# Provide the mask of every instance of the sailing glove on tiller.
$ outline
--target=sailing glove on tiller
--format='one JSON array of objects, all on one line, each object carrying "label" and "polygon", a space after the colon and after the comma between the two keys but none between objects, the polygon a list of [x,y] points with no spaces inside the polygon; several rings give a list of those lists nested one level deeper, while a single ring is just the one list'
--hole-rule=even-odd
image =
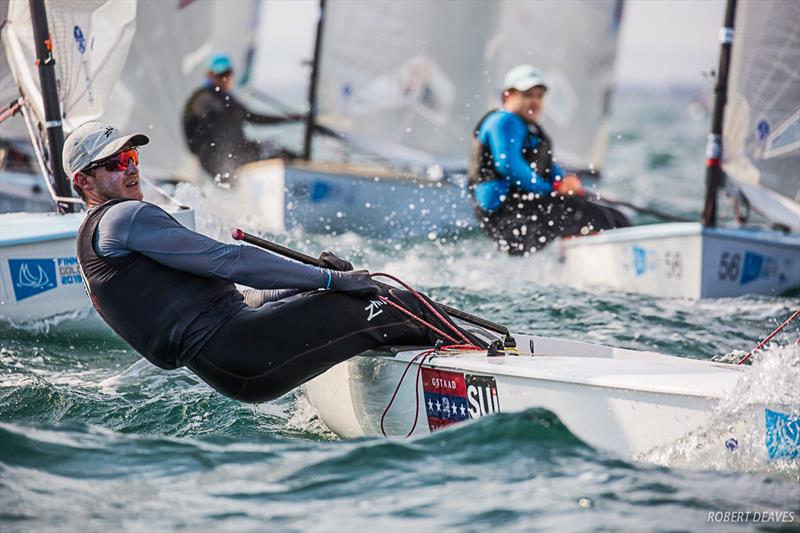
[{"label": "sailing glove on tiller", "polygon": [[323,265],[323,266],[332,270],[345,271],[353,271],[353,265],[349,262],[328,251],[324,251],[319,255],[319,260]]},{"label": "sailing glove on tiller", "polygon": [[330,289],[354,295],[360,297],[375,297],[379,294],[380,290],[378,286],[371,278],[368,270],[360,270],[343,272],[331,270],[331,277]]}]

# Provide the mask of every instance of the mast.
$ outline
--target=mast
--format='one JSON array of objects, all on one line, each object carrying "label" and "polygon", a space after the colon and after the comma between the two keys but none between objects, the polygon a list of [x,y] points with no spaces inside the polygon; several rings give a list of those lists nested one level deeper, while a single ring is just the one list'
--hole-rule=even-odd
[{"label": "mast", "polygon": [[[64,140],[59,102],[56,83],[55,68],[55,60],[52,53],[52,41],[50,37],[44,0],[30,0],[29,4],[32,21],[40,83],[43,98],[49,155],[50,170],[53,176],[56,195],[60,197],[70,197],[71,193],[68,180],[63,170],[62,159],[62,151]],[[64,213],[73,211],[73,207],[70,203],[56,201],[57,211]]]},{"label": "mast", "polygon": [[308,97],[308,102],[309,106],[305,124],[304,144],[302,158],[307,161],[311,159],[311,148],[312,138],[315,127],[315,120],[317,105],[316,101],[317,97],[317,87],[319,66],[326,0],[320,0],[319,9],[319,14],[315,39],[314,53],[312,61]]},{"label": "mast", "polygon": [[737,0],[727,0],[724,24],[720,31],[720,39],[721,45],[715,95],[711,132],[708,137],[706,152],[706,192],[702,223],[707,227],[715,227],[717,220],[717,195],[722,179],[721,161],[722,155],[722,130],[727,93],[728,74],[734,27],[734,20]]}]

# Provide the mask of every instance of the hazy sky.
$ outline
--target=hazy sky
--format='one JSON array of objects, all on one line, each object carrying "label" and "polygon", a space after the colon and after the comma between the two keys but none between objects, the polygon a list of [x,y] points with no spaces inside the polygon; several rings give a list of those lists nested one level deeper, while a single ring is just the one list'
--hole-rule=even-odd
[{"label": "hazy sky", "polygon": [[[718,36],[723,17],[725,0],[625,0],[623,19],[616,66],[617,85],[638,84],[665,86],[675,83],[703,83],[702,71],[716,70],[719,50]],[[300,0],[291,2],[273,1],[262,5],[262,26],[259,38],[262,56],[269,64],[269,68],[260,74],[265,77],[262,81],[281,93],[282,78],[289,80],[306,79],[308,70],[300,66],[300,61],[311,53],[314,14],[318,5],[318,0]],[[282,96],[298,104],[303,101],[305,94],[293,94],[291,89],[286,89],[287,93]]]},{"label": "hazy sky", "polygon": [[717,69],[719,49],[719,30],[723,21],[725,0],[625,0],[623,22],[618,51],[616,71],[618,84],[636,84],[659,85],[690,82],[703,83],[702,72]]}]

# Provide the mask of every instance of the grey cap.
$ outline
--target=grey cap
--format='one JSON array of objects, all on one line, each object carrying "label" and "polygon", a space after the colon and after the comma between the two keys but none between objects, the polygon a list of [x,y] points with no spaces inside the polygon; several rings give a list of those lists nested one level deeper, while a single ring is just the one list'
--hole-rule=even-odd
[{"label": "grey cap", "polygon": [[547,85],[543,74],[541,70],[531,65],[523,64],[515,67],[507,72],[504,82],[503,90],[512,89],[524,92],[536,86],[540,86],[547,89]]},{"label": "grey cap", "polygon": [[74,178],[75,173],[98,161],[108,158],[129,145],[133,147],[148,144],[150,139],[142,133],[124,135],[117,129],[103,122],[94,121],[83,124],[71,132],[65,141],[62,153],[64,171],[70,179]]}]

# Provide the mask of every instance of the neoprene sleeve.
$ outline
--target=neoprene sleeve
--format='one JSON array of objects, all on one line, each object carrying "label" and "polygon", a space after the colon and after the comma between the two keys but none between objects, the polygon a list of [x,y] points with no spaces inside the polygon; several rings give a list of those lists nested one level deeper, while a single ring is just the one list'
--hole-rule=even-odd
[{"label": "neoprene sleeve", "polygon": [[258,289],[298,289],[309,290],[324,287],[328,279],[328,270],[302,264],[251,246],[225,244],[190,230],[179,223],[160,208],[147,202],[128,201],[112,206],[101,220],[95,236],[95,248],[98,254],[104,256],[121,256],[135,251],[171,268],[204,276],[224,279]]}]

